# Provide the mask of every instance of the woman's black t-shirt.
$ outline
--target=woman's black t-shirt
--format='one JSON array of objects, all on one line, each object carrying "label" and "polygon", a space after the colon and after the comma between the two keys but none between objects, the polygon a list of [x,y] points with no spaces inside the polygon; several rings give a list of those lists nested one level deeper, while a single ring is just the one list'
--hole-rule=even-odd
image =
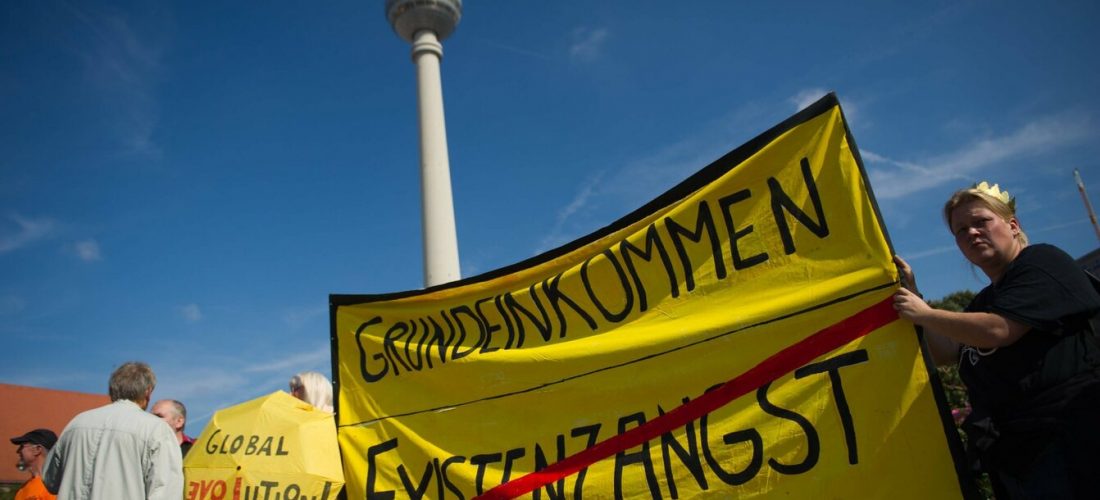
[{"label": "woman's black t-shirt", "polygon": [[1001,280],[983,289],[967,308],[967,312],[987,312],[996,314],[1031,327],[1029,331],[1012,345],[985,350],[963,345],[960,352],[960,373],[970,392],[971,402],[975,410],[1000,419],[1036,407],[1035,397],[1078,374],[1093,371],[1100,362],[1100,351],[1092,334],[1086,331],[1088,318],[1100,311],[1100,296],[1079,265],[1067,254],[1056,247],[1045,244],[1035,244],[1024,248],[1006,270]]}]

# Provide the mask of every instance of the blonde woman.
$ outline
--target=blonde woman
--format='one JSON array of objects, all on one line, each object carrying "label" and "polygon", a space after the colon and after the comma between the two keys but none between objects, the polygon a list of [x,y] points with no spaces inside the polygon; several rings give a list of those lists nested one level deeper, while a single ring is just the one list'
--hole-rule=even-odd
[{"label": "blonde woman", "polygon": [[314,371],[308,371],[297,374],[290,379],[289,386],[291,395],[314,406],[319,409],[328,412],[333,412],[333,404],[332,385],[325,375]]},{"label": "blonde woman", "polygon": [[1029,498],[1094,498],[1100,473],[1100,461],[1095,457],[1100,449],[1100,347],[1090,322],[1100,310],[1100,296],[1087,275],[1068,254],[1051,245],[1030,244],[1016,216],[1014,199],[997,187],[982,183],[972,188],[958,191],[944,204],[944,218],[962,255],[991,280],[962,313],[931,309],[919,295],[911,268],[903,259],[896,259],[906,287],[895,293],[895,309],[905,318],[924,328],[931,353],[938,364],[957,364],[968,389],[973,411],[964,423],[972,453],[992,478],[998,499]]}]

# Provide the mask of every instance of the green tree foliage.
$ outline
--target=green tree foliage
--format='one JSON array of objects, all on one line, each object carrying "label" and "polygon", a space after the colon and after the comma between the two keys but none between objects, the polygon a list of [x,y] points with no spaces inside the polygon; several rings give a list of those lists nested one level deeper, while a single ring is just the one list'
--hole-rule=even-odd
[{"label": "green tree foliage", "polygon": [[[954,414],[958,412],[965,413],[969,411],[970,405],[965,387],[959,376],[957,366],[946,366],[937,368],[949,404]],[[933,308],[957,312],[961,312],[972,300],[976,294],[968,289],[954,292],[938,300],[932,300],[928,302]]]},{"label": "green tree foliage", "polygon": [[[961,438],[966,443],[966,434],[959,426],[963,417],[969,413],[970,407],[967,390],[959,375],[957,365],[937,367],[937,369],[941,383]],[[958,312],[962,312],[975,296],[975,292],[968,290],[964,290],[951,293],[938,300],[932,300],[928,302],[933,308]],[[994,499],[991,485],[986,474],[982,474],[977,480],[979,490],[986,499]]]},{"label": "green tree foliage", "polygon": [[933,307],[938,309],[959,312],[963,311],[967,305],[971,302],[976,295],[975,291],[963,290],[954,292],[938,300],[934,300],[927,302]]}]

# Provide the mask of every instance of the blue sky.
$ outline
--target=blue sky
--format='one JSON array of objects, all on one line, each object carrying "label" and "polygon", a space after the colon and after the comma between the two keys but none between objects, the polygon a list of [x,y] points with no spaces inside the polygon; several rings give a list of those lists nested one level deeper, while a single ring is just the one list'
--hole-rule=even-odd
[{"label": "blue sky", "polygon": [[[329,373],[327,297],[331,293],[383,293],[422,286],[415,75],[408,47],[385,22],[382,2],[77,2],[43,1],[0,3],[0,337],[0,382],[100,393],[112,368],[131,358],[148,361],[160,377],[154,398],[177,398],[189,405],[193,435],[216,409],[282,388],[293,373],[311,368]],[[921,287],[929,298],[984,284],[957,253],[938,216],[949,192],[981,179],[999,183],[1018,198],[1019,215],[1032,240],[1057,244],[1076,257],[1098,247],[1071,174],[1079,167],[1094,203],[1100,204],[1100,66],[1095,63],[1100,5],[1094,2],[841,2],[469,1],[455,34],[444,42],[443,83],[462,271],[467,277],[508,265],[582,236],[617,219],[829,91],[837,92],[861,150],[895,247],[915,266]]]}]

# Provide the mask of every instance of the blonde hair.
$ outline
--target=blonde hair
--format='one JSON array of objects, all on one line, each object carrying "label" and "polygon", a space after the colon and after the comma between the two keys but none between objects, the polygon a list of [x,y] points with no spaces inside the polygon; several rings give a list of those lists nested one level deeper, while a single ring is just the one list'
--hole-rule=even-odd
[{"label": "blonde hair", "polygon": [[291,392],[300,391],[299,399],[304,401],[323,411],[333,412],[333,400],[332,387],[331,383],[326,376],[318,372],[312,371],[307,371],[295,375],[291,378],[289,383]]},{"label": "blonde hair", "polygon": [[[963,205],[974,202],[983,206],[1005,221],[1016,217],[1013,199],[1008,203],[994,196],[975,188],[968,188],[956,191],[945,204],[943,210],[944,219],[949,231],[953,231],[951,216],[954,210]],[[1022,246],[1028,245],[1028,238],[1017,218],[1017,224],[1019,228],[1018,238]]]}]

